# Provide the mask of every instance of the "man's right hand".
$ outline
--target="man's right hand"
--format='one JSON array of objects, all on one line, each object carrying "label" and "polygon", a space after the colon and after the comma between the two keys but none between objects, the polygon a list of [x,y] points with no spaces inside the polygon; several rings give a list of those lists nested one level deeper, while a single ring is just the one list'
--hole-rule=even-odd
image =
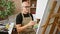
[{"label": "man's right hand", "polygon": [[34,21],[31,21],[26,25],[31,26],[35,25]]}]

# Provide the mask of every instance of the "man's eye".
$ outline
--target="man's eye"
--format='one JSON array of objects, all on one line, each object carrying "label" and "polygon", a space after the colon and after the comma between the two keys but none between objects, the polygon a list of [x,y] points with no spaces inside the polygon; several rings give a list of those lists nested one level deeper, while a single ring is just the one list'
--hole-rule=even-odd
[{"label": "man's eye", "polygon": [[29,8],[29,6],[26,6],[26,8]]}]

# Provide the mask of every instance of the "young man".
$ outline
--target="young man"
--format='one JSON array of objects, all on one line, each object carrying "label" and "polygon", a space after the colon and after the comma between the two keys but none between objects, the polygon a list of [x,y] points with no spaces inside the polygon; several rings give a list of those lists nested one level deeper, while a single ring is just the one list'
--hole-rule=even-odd
[{"label": "young man", "polygon": [[33,25],[36,23],[34,23],[32,14],[29,12],[29,8],[30,6],[28,2],[26,1],[25,0],[22,4],[22,12],[17,16],[16,21],[16,26],[17,32],[21,32],[18,34],[36,34],[34,30],[33,29]]}]

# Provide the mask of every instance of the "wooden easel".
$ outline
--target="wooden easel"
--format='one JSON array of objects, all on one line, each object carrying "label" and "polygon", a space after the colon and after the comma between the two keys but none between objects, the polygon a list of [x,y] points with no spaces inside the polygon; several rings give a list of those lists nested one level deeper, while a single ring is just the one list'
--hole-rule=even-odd
[{"label": "wooden easel", "polygon": [[[58,20],[60,18],[59,14],[60,16],[60,5],[57,12],[57,14],[53,15],[53,13],[57,3],[57,1],[54,1],[52,7],[50,11],[50,13],[45,24],[45,25],[42,26],[43,29],[42,34],[45,34],[45,32],[48,26],[51,25],[53,26],[51,28],[49,34],[53,34],[54,31],[56,26],[57,26],[57,29],[55,34],[57,34],[59,29],[60,32],[60,26],[59,28],[60,23],[59,25]],[[50,19],[52,18],[55,17],[54,22],[49,24]],[[51,16],[53,17],[50,17]]]},{"label": "wooden easel", "polygon": [[[59,14],[60,16],[60,5],[57,13],[58,14],[55,14],[54,18],[55,16],[55,18],[51,28],[49,34],[53,34],[54,31],[56,26],[57,26],[57,28],[60,32],[60,26],[59,28],[60,23],[58,23],[58,19],[60,18]],[[57,31],[56,30],[56,32],[57,32]],[[56,34],[56,33],[55,32],[55,34]]]},{"label": "wooden easel", "polygon": [[53,14],[55,6],[56,6],[57,2],[58,1],[54,1],[52,7],[50,11],[50,13],[46,21],[45,25],[43,25],[44,29],[43,28],[42,34],[45,34],[45,32],[49,24],[50,18],[51,20],[50,16]]}]

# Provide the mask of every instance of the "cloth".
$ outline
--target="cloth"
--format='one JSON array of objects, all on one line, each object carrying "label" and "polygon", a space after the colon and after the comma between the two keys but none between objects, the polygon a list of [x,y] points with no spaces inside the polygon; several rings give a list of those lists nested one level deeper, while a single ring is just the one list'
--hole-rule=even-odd
[{"label": "cloth", "polygon": [[[33,28],[33,26],[30,26],[28,27],[24,30],[21,32],[19,33],[22,34],[36,34]],[[23,26],[29,23],[32,19],[32,18],[29,13],[29,16],[31,17],[24,17],[23,13],[22,15],[23,17],[22,26]]]}]

